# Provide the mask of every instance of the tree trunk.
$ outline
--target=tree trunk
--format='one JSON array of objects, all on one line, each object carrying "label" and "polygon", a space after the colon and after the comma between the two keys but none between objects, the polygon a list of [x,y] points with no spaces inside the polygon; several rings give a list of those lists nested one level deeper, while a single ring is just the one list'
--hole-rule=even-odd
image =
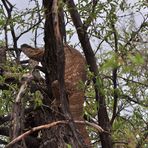
[{"label": "tree trunk", "polygon": [[[67,143],[69,143],[75,147],[84,147],[82,138],[77,133],[75,125],[72,119],[72,117],[69,111],[68,99],[66,96],[65,88],[64,75],[64,71],[65,71],[64,67],[65,63],[64,50],[63,41],[63,37],[65,34],[65,29],[63,24],[64,20],[63,22],[64,17],[60,17],[60,20],[58,16],[60,16],[58,10],[57,1],[55,0],[51,1],[45,0],[43,2],[45,9],[45,14],[46,18],[45,23],[45,39],[44,37],[45,45],[45,55],[43,63],[44,68],[46,68],[46,85],[47,83],[49,97],[52,99],[51,84],[55,81],[53,80],[58,80],[59,84],[60,98],[61,108],[64,116],[65,117],[63,118],[70,122],[68,123],[69,127],[68,126],[64,127],[64,132],[62,128],[62,131],[63,135],[61,137],[60,132],[61,130],[57,129],[55,133],[56,133],[55,137],[58,137],[56,141],[54,141],[52,146],[51,146],[51,142],[49,142],[48,147],[54,147],[54,143],[57,144],[57,147],[64,147],[65,143],[64,137],[66,137]],[[58,117],[56,116],[52,113],[51,112],[49,116],[53,117],[53,119],[57,120],[62,118],[64,117]],[[72,134],[74,138],[68,137],[70,136],[67,136]],[[54,133],[52,133],[50,131],[49,135]]]}]

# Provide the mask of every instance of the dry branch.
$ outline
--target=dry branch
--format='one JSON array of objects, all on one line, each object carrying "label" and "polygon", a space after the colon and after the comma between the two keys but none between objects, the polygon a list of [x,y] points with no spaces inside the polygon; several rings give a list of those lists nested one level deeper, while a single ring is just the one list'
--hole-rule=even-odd
[{"label": "dry branch", "polygon": [[[14,144],[22,139],[23,139],[29,135],[30,134],[36,131],[43,129],[48,129],[54,126],[57,126],[59,124],[67,124],[70,122],[62,120],[60,121],[58,121],[43,125],[35,127],[28,131],[24,133],[17,137],[13,140],[7,145],[6,146],[5,148],[9,148]],[[95,128],[100,132],[107,132],[105,131],[99,126],[97,124],[91,123],[87,121],[76,121],[78,120],[74,121],[75,123],[82,124],[86,124],[93,127],[94,128]]]}]

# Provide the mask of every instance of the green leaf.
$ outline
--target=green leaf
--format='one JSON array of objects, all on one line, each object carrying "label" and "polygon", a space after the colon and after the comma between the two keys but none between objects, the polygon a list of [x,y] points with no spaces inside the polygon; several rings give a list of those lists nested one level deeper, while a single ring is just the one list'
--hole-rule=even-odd
[{"label": "green leaf", "polygon": [[69,144],[66,144],[67,148],[71,148],[73,147]]},{"label": "green leaf", "polygon": [[134,56],[130,56],[131,61],[135,64],[138,65],[144,64],[144,60],[143,56],[138,53]]},{"label": "green leaf", "polygon": [[42,95],[40,91],[36,91],[34,95],[35,100],[34,98],[35,106],[35,108],[41,106],[43,104],[42,99]]},{"label": "green leaf", "polygon": [[118,65],[118,61],[116,59],[116,54],[110,53],[112,54],[110,58],[107,59],[104,63],[102,67],[102,69],[107,70],[105,69],[110,69],[111,68],[112,69],[117,67]]}]

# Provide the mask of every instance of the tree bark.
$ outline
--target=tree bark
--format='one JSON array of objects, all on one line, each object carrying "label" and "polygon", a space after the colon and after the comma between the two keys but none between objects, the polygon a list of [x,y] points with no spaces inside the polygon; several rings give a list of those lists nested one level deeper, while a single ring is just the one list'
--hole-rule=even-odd
[{"label": "tree bark", "polygon": [[[64,118],[69,121],[69,127],[64,127],[67,132],[70,127],[71,132],[72,133],[74,138],[69,138],[65,135],[63,135],[67,137],[68,143],[70,143],[76,147],[85,147],[82,139],[77,133],[75,125],[72,119],[72,117],[69,111],[68,99],[66,96],[65,87],[64,76],[65,66],[64,68],[65,63],[64,50],[63,41],[63,37],[65,33],[63,22],[64,17],[60,17],[60,20],[58,16],[60,16],[58,10],[57,1],[55,0],[51,1],[45,0],[43,2],[45,9],[45,14],[46,18],[45,23],[45,39],[44,37],[45,45],[45,55],[44,59],[43,66],[46,67],[46,81],[49,93],[49,97],[51,97],[52,99],[51,85],[54,80],[58,80],[59,84],[60,96],[60,100],[62,111],[64,115]],[[58,140],[55,142],[59,145],[64,145],[60,143],[62,140],[59,133]],[[65,133],[69,136],[68,132]],[[53,117],[56,119],[57,121],[57,117]],[[54,136],[57,137],[57,135]],[[50,115],[53,116],[55,115]]]}]

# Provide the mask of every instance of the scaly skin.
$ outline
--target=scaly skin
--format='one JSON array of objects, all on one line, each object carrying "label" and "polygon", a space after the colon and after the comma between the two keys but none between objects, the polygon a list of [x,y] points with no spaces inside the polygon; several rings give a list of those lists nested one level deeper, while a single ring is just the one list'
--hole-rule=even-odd
[{"label": "scaly skin", "polygon": [[[69,105],[70,111],[74,120],[84,120],[83,117],[83,112],[84,94],[84,90],[78,88],[80,81],[85,82],[86,78],[86,73],[85,66],[86,64],[85,59],[81,54],[80,52],[73,48],[67,45],[64,46],[65,58],[65,77],[64,75],[65,81],[66,91],[68,95],[69,101]],[[23,44],[21,47],[21,49],[29,58],[37,61],[41,61],[44,53],[44,49],[38,48],[31,48],[33,47],[26,45],[28,44]],[[60,104],[60,102],[59,85],[57,80],[52,83],[52,88],[53,94],[56,100],[55,102],[57,102],[55,104],[59,106]],[[77,124],[77,126],[80,132],[83,137],[86,144],[90,146],[90,142],[89,137],[84,124]]]}]

